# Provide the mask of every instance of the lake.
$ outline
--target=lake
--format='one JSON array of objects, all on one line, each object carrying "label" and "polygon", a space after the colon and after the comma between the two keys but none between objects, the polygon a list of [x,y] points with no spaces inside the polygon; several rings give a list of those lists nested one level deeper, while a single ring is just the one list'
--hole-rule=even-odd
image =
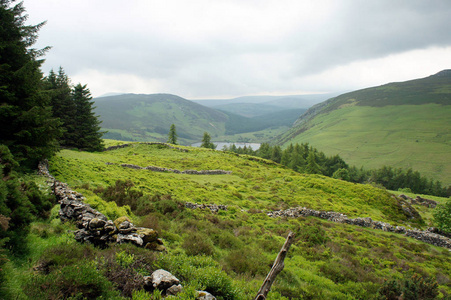
[{"label": "lake", "polygon": [[[234,143],[224,142],[213,142],[213,144],[217,145],[216,149],[218,150],[222,150],[224,146],[230,147],[233,143],[238,149],[239,147],[243,148],[244,146],[253,148],[251,149],[254,150],[258,150],[261,144],[259,143],[248,143],[238,142]],[[199,142],[191,145],[191,146],[196,147],[201,147],[199,146],[203,143]]]}]

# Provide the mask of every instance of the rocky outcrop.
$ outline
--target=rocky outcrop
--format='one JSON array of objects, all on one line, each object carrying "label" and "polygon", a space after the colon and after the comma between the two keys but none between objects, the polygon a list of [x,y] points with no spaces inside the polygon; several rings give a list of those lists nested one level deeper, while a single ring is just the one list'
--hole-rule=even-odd
[{"label": "rocky outcrop", "polygon": [[121,217],[115,220],[110,220],[104,215],[95,209],[91,208],[89,204],[84,203],[85,199],[82,194],[76,192],[69,188],[67,184],[57,181],[54,177],[49,174],[47,163],[44,162],[39,165],[39,173],[47,177],[52,184],[54,193],[60,204],[59,217],[64,221],[73,220],[77,225],[79,229],[74,232],[75,239],[80,242],[89,242],[99,246],[105,246],[111,243],[124,243],[129,242],[141,247],[156,251],[165,251],[162,240],[158,238],[158,234],[154,229],[139,227],[135,227],[127,217]]},{"label": "rocky outcrop", "polygon": [[[158,269],[149,276],[144,276],[144,289],[151,292],[155,290],[159,290],[163,296],[175,296],[183,291],[183,287],[178,279],[168,271],[162,269]],[[208,292],[204,291],[199,291],[196,299],[201,300],[215,300],[216,298]]]},{"label": "rocky outcrop", "polygon": [[318,211],[303,207],[298,207],[285,210],[271,211],[266,214],[271,217],[288,217],[293,218],[313,216],[335,222],[349,224],[363,227],[372,228],[395,233],[402,234],[433,245],[446,248],[451,249],[451,239],[428,230],[426,231],[406,229],[405,227],[399,226],[394,226],[388,223],[379,221],[375,221],[368,217],[366,218],[360,218],[350,219],[344,214],[336,212]]},{"label": "rocky outcrop", "polygon": [[402,193],[399,197],[405,200],[410,202],[410,204],[422,205],[427,207],[430,208],[434,208],[436,207],[438,203],[435,201],[430,199],[422,198],[421,196],[417,195],[415,199],[412,198],[403,194]]},{"label": "rocky outcrop", "polygon": [[[225,175],[233,173],[231,172],[233,171],[217,170],[203,170],[199,171],[195,170],[186,170],[182,171],[175,169],[161,167],[153,166],[142,167],[137,165],[131,164],[120,164],[120,166],[133,169],[137,169],[148,170],[156,172],[170,172],[178,174],[200,175]],[[108,165],[113,165],[113,163],[105,163]]]},{"label": "rocky outcrop", "polygon": [[186,202],[185,205],[186,208],[193,209],[209,209],[211,212],[216,213],[220,210],[227,210],[227,206],[225,205],[207,204],[200,204],[188,202]]}]

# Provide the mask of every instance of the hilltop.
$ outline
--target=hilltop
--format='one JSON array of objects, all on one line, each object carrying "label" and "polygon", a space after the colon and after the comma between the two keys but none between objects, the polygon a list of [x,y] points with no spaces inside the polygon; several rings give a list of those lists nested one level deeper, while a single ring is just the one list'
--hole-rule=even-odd
[{"label": "hilltop", "polygon": [[94,99],[96,107],[95,111],[100,117],[102,130],[108,131],[104,137],[128,141],[158,141],[163,142],[167,141],[167,134],[172,123],[176,125],[179,143],[188,144],[201,141],[204,132],[208,132],[214,141],[234,141],[244,139],[260,142],[265,141],[288,129],[293,123],[305,110],[301,109],[272,109],[259,113],[246,116],[236,114],[227,110],[223,111],[201,105],[178,96],[169,94],[122,94],[124,95],[106,96]]},{"label": "hilltop", "polygon": [[445,70],[425,78],[387,84],[343,94],[316,105],[311,108],[299,118],[288,132],[276,138],[277,142],[285,145],[298,142],[308,142],[330,155],[338,154],[347,162],[358,167],[377,168],[386,165],[394,167],[411,168],[430,178],[441,181],[447,185],[451,184],[451,146],[449,142],[451,138],[451,74],[450,70]]}]

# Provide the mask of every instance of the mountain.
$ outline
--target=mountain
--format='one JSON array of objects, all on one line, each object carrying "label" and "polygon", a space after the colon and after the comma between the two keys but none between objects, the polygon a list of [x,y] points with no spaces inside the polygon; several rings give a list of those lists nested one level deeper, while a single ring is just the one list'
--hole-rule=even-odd
[{"label": "mountain", "polygon": [[451,183],[451,70],[445,70],[425,78],[387,84],[343,94],[313,106],[297,120],[292,128],[284,134],[276,138],[277,142],[285,146],[290,143],[307,142],[329,155],[338,154],[346,161],[351,164],[368,168],[376,168],[385,165],[394,167],[411,168],[430,178],[439,180],[448,185]]},{"label": "mountain", "polygon": [[[94,99],[96,107],[95,113],[99,115],[102,122],[102,129],[106,131],[105,138],[133,141],[166,141],[171,124],[175,124],[180,144],[190,144],[201,140],[205,131],[216,141],[240,139],[240,134],[255,132],[254,140],[271,134],[268,138],[272,138],[276,134],[280,133],[289,128],[298,117],[303,113],[306,109],[289,109],[283,108],[271,109],[262,114],[255,116],[250,112],[248,117],[204,106],[175,95],[165,94],[126,94],[122,95],[108,96]],[[274,132],[269,129],[277,128]],[[247,110],[252,111],[251,106]],[[261,133],[266,130],[269,130],[265,133]]]},{"label": "mountain", "polygon": [[94,99],[96,107],[95,112],[100,115],[102,122],[102,128],[108,131],[106,138],[112,138],[130,140],[153,140],[166,141],[169,130],[171,124],[175,124],[180,141],[193,140],[200,140],[205,130],[213,136],[225,134],[225,124],[228,119],[227,115],[218,111],[192,102],[175,95],[165,94],[153,94],[149,95],[139,94],[126,94],[124,95],[113,96],[98,98]]}]

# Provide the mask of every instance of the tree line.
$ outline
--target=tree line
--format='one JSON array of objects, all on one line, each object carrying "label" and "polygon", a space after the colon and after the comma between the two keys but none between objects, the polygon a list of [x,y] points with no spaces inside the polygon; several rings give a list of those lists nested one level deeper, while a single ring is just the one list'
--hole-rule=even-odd
[{"label": "tree line", "polygon": [[98,117],[93,112],[93,104],[89,89],[84,85],[79,84],[72,86],[68,77],[61,67],[57,75],[53,71],[45,78],[40,68],[44,60],[42,58],[49,47],[39,50],[32,48],[38,37],[38,31],[46,22],[35,25],[26,25],[27,16],[22,3],[11,5],[14,1],[2,0],[0,6],[0,143],[8,147],[14,157],[22,166],[35,167],[37,162],[56,153],[61,146],[89,150],[99,150],[103,147]]},{"label": "tree line", "polygon": [[4,278],[2,266],[6,261],[4,248],[8,248],[12,254],[18,255],[26,250],[27,244],[23,238],[27,233],[29,224],[38,218],[46,218],[55,203],[54,197],[50,196],[39,188],[31,177],[22,172],[36,168],[38,162],[53,155],[63,147],[76,148],[86,150],[101,150],[103,146],[98,118],[93,112],[93,102],[88,88],[83,84],[71,85],[70,80],[61,67],[57,75],[53,70],[46,78],[40,68],[43,62],[43,56],[49,48],[39,49],[32,48],[38,37],[38,31],[46,22],[35,25],[26,25],[27,16],[22,2],[13,5],[14,0],[0,0],[0,286]]},{"label": "tree line", "polygon": [[430,179],[411,169],[394,168],[390,166],[384,166],[378,169],[368,170],[349,165],[338,155],[328,157],[322,152],[306,143],[292,145],[291,143],[284,151],[279,145],[272,146],[267,143],[262,143],[258,150],[254,150],[250,147],[236,147],[233,143],[230,147],[225,146],[223,150],[237,153],[257,156],[274,161],[283,165],[300,173],[319,174],[355,183],[369,183],[382,186],[390,190],[404,190],[408,192],[446,197],[451,196],[451,187],[443,187],[441,182]]}]

